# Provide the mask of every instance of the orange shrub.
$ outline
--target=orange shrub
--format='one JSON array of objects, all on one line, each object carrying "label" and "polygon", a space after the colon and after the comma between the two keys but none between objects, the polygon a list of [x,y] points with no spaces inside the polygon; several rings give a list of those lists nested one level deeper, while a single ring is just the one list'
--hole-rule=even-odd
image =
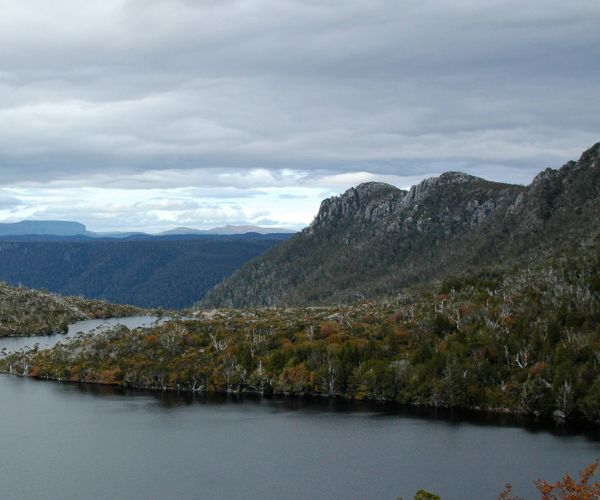
[{"label": "orange shrub", "polygon": [[542,373],[546,368],[547,367],[546,363],[542,362],[537,362],[529,370],[532,375],[538,375]]},{"label": "orange shrub", "polygon": [[323,336],[327,337],[330,335],[335,334],[339,332],[340,328],[339,324],[336,322],[331,321],[327,321],[320,324],[320,331]]}]

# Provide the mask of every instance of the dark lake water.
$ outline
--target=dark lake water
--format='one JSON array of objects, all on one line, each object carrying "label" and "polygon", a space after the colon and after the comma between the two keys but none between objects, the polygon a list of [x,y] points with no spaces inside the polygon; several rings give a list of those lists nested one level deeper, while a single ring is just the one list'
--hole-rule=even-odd
[{"label": "dark lake water", "polygon": [[495,499],[506,482],[512,482],[518,495],[538,499],[531,480],[541,477],[555,481],[566,471],[575,472],[600,456],[600,442],[592,435],[557,427],[546,427],[524,420],[496,416],[482,417],[426,412],[374,404],[354,404],[328,400],[191,397],[31,380],[0,374],[0,496],[4,499],[230,499],[383,499],[410,498],[421,487],[441,494],[444,499]]}]

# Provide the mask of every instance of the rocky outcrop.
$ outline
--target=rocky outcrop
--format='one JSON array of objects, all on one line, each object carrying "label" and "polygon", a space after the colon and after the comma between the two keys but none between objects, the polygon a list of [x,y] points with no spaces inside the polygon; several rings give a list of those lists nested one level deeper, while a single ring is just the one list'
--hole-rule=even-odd
[{"label": "rocky outcrop", "polygon": [[366,222],[374,222],[394,212],[399,206],[406,192],[385,183],[373,182],[367,182],[351,188],[341,195],[323,200],[318,213],[310,227],[312,229],[342,222],[345,218],[361,219]]},{"label": "rocky outcrop", "polygon": [[515,200],[517,195],[522,191],[522,187],[513,185],[495,183],[459,172],[449,172],[439,176],[426,179],[408,191],[401,190],[390,185],[382,183],[370,182],[351,188],[341,195],[324,200],[309,230],[310,235],[320,228],[329,228],[336,225],[359,221],[370,224],[379,224],[385,222],[385,230],[407,228],[413,225],[420,232],[433,221],[444,223],[463,222],[470,226],[480,224],[499,207],[506,206]]},{"label": "rocky outcrop", "polygon": [[232,277],[209,293],[203,303],[208,306],[274,305],[348,301],[357,296],[364,297],[391,294],[403,286],[434,278],[440,278],[469,266],[495,265],[498,261],[519,263],[589,239],[600,233],[600,143],[583,153],[578,162],[569,162],[558,170],[548,169],[541,172],[528,187],[493,182],[458,172],[450,172],[423,181],[407,191],[382,183],[369,182],[348,190],[340,196],[324,200],[312,224],[298,235],[245,266]]}]

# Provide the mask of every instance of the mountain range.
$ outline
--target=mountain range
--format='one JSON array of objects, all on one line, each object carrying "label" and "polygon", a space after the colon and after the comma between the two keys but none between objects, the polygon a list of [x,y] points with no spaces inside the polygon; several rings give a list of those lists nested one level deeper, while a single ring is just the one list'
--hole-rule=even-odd
[{"label": "mountain range", "polygon": [[136,232],[98,232],[88,231],[85,225],[78,222],[70,221],[38,220],[26,220],[14,223],[0,223],[0,238],[12,237],[17,236],[21,241],[30,236],[32,240],[39,239],[55,239],[76,238],[83,240],[90,238],[127,238],[132,239],[141,238],[146,239],[153,237],[158,239],[165,236],[224,235],[230,236],[235,235],[243,235],[248,233],[265,235],[280,234],[291,234],[295,231],[283,228],[268,228],[250,225],[244,225],[238,226],[228,225],[205,230],[201,230],[185,227],[181,227],[155,234],[151,234],[140,231]]},{"label": "mountain range", "polygon": [[423,181],[409,190],[402,190],[388,184],[369,182],[350,189],[340,196],[324,200],[313,222],[298,234],[251,261],[207,294],[200,305],[207,307],[239,307],[349,302],[398,293],[402,288],[428,280],[440,279],[469,268],[524,265],[529,261],[566,251],[573,251],[591,241],[600,233],[600,142],[583,153],[578,161],[570,161],[559,169],[547,169],[539,173],[528,186],[499,183],[457,172],[450,172]]},{"label": "mountain range", "polygon": [[268,228],[250,225],[226,225],[206,230],[201,230],[185,227],[181,227],[160,233],[159,234],[160,236],[171,235],[238,235],[252,233],[267,235],[276,234],[291,234],[295,231],[283,228]]}]

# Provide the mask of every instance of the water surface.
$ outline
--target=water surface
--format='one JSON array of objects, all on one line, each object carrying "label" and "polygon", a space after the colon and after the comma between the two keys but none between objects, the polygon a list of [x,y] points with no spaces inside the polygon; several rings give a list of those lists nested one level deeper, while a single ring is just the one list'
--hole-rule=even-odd
[{"label": "water surface", "polygon": [[[590,436],[562,427],[544,427],[529,420],[416,410],[387,405],[342,402],[323,399],[277,399],[209,397],[120,390],[116,388],[32,380],[0,375],[0,482],[2,499],[204,499],[381,499],[410,498],[421,487],[441,494],[444,499],[495,499],[507,481],[513,483],[516,493],[529,498],[538,498],[531,480],[541,477],[555,481],[566,471],[575,472],[600,456],[600,442]],[[11,341],[37,339],[1,339],[0,347]],[[71,331],[83,330],[81,322]]]},{"label": "water surface", "polygon": [[157,316],[132,316],[120,318],[94,319],[79,321],[69,326],[67,334],[56,334],[40,336],[0,337],[0,349],[5,348],[9,351],[16,351],[25,348],[30,348],[37,344],[42,348],[50,347],[59,342],[64,342],[82,332],[87,333],[94,331],[104,331],[119,324],[126,326],[131,329],[139,327],[148,327],[167,320],[169,318],[160,318]]}]

